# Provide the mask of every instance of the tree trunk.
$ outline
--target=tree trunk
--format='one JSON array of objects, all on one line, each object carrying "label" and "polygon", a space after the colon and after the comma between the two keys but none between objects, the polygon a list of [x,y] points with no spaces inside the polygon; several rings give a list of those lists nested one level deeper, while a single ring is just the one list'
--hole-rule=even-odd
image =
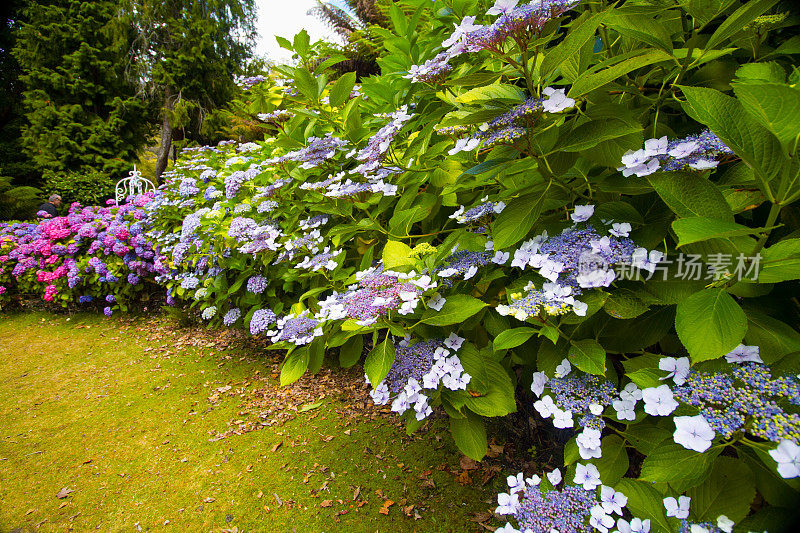
[{"label": "tree trunk", "polygon": [[160,146],[157,154],[157,158],[155,172],[156,179],[159,180],[161,175],[167,167],[169,159],[173,137],[173,131],[170,119],[170,115],[174,105],[171,88],[167,87],[165,90],[165,100],[163,112],[164,114],[162,125]]}]

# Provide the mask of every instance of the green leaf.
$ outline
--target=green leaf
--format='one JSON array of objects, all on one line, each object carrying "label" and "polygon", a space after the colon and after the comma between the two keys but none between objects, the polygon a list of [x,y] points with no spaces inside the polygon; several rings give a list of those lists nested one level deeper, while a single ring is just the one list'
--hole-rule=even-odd
[{"label": "green leaf", "polygon": [[651,533],[672,533],[673,529],[666,518],[663,502],[663,496],[649,483],[633,479],[625,478],[615,485],[615,490],[624,493],[628,498],[627,507],[633,515],[642,519],[651,519]]},{"label": "green leaf", "polygon": [[569,361],[578,368],[583,371],[591,374],[604,376],[606,369],[605,367],[606,353],[602,346],[594,339],[583,339],[572,343],[567,356]]},{"label": "green leaf", "polygon": [[645,455],[649,455],[654,450],[665,440],[672,437],[673,432],[659,425],[651,419],[647,419],[640,423],[631,423],[622,435],[640,452]]},{"label": "green leaf", "polygon": [[339,360],[340,365],[344,368],[349,368],[358,362],[361,356],[363,349],[363,335],[354,335],[345,342],[345,344],[340,347]]},{"label": "green leaf", "polygon": [[319,87],[316,80],[309,71],[303,68],[295,68],[295,83],[300,93],[309,99],[315,101],[319,98]]},{"label": "green leaf", "polygon": [[499,100],[513,102],[522,102],[525,98],[525,93],[517,86],[499,83],[495,83],[491,85],[474,88],[455,98],[454,101],[459,104],[476,104],[483,103],[494,100]]},{"label": "green leaf", "polygon": [[659,50],[646,50],[642,54],[626,59],[611,66],[598,71],[585,73],[573,83],[568,95],[573,98],[586,94],[638,69],[651,64],[666,61],[675,63],[675,59],[671,55]]},{"label": "green leaf", "polygon": [[514,348],[524,343],[536,333],[536,329],[525,327],[519,327],[506,330],[502,332],[494,339],[493,344],[494,350],[501,350]]},{"label": "green leaf", "polygon": [[704,453],[697,453],[669,440],[662,443],[645,458],[642,466],[640,479],[651,482],[665,482],[689,488],[698,484],[703,481],[715,458],[720,452],[720,448],[713,448]]},{"label": "green leaf", "polygon": [[782,147],[778,139],[768,130],[753,119],[745,110],[739,101],[714,89],[698,87],[685,87],[681,88],[686,98],[684,109],[692,118],[708,126],[729,147],[748,164],[753,167],[763,183],[768,182],[779,173],[785,160]]},{"label": "green leaf", "polygon": [[800,239],[785,239],[761,251],[761,257],[759,263],[758,277],[757,281],[760,283],[773,283],[790,280],[800,279]]},{"label": "green leaf", "polygon": [[468,318],[474,315],[489,304],[478,299],[466,294],[455,294],[448,297],[440,311],[429,309],[424,315],[421,322],[435,326],[443,326],[461,323]]},{"label": "green leaf", "polygon": [[699,291],[678,304],[675,320],[675,327],[679,337],[694,362],[718,358],[728,353],[740,343],[747,330],[747,316],[731,295],[721,289],[712,288]]},{"label": "green leaf", "polygon": [[487,450],[488,445],[486,431],[483,421],[478,415],[468,412],[467,416],[461,419],[453,418],[450,419],[450,430],[456,444],[461,452],[471,459],[478,461],[482,460]]},{"label": "green leaf", "polygon": [[471,411],[479,415],[488,417],[503,416],[516,411],[516,406],[513,383],[503,366],[489,357],[485,350],[480,352],[471,344],[466,342],[459,353],[459,357],[465,370],[472,378],[468,386],[469,395],[466,399],[465,404]]},{"label": "green leaf", "polygon": [[584,19],[584,15],[573,23],[573,24],[564,40],[558,45],[550,49],[545,56],[540,69],[541,75],[544,77],[550,74],[563,63],[574,58],[580,54],[583,47],[587,42],[594,40],[596,31],[607,15],[609,11],[602,11]]},{"label": "green leaf", "polygon": [[290,352],[287,356],[281,369],[280,380],[281,387],[290,384],[302,377],[308,367],[310,358],[309,353],[308,346],[302,346]]},{"label": "green leaf", "polygon": [[718,189],[710,182],[694,173],[676,171],[672,172],[658,172],[646,178],[669,208],[680,217],[708,217],[733,222],[733,214],[725,199]]},{"label": "green leaf", "polygon": [[391,336],[387,334],[386,339],[375,347],[367,356],[364,365],[364,369],[371,384],[375,387],[382,382],[388,373],[395,359],[395,350],[393,341],[391,340]]},{"label": "green leaf", "polygon": [[800,334],[789,325],[784,322],[751,308],[747,308],[747,331],[743,341],[749,345],[757,345],[761,348],[759,354],[766,364],[772,364],[780,360],[786,355],[800,350]]},{"label": "green leaf", "polygon": [[590,460],[598,469],[602,481],[604,485],[612,486],[620,480],[627,471],[629,467],[629,459],[622,438],[616,435],[611,435],[603,438],[601,443],[602,457]]},{"label": "green leaf", "polygon": [[607,298],[603,308],[606,313],[615,318],[622,319],[630,319],[641,315],[650,308],[638,298],[634,292],[628,289],[617,289]]},{"label": "green leaf", "polygon": [[752,473],[748,467],[743,461],[730,457],[721,456],[716,459],[710,473],[703,483],[689,490],[687,494],[691,499],[691,513],[702,521],[715,522],[718,515],[725,515],[737,524],[749,514],[751,504],[755,496],[755,487]]},{"label": "green leaf", "polygon": [[385,268],[390,269],[405,265],[413,265],[414,261],[411,257],[412,249],[404,243],[390,240],[391,241],[387,241],[383,251],[382,258]]},{"label": "green leaf", "polygon": [[733,85],[734,91],[745,110],[773,133],[782,143],[787,144],[793,142],[800,134],[800,124],[795,118],[800,115],[800,91],[785,84],[768,83],[752,84],[737,83]]},{"label": "green leaf", "polygon": [[492,225],[492,235],[496,250],[502,249],[517,243],[526,236],[540,216],[547,193],[534,193],[512,200],[500,214]]},{"label": "green leaf", "polygon": [[602,142],[642,131],[641,125],[637,123],[630,123],[619,119],[611,118],[588,121],[579,125],[566,135],[562,137],[551,152],[576,152],[594,147]]},{"label": "green leaf", "polygon": [[705,49],[710,50],[715,48],[744,28],[748,24],[776,4],[779,0],[750,0],[744,4],[732,14],[724,19],[724,20],[712,35],[706,44]]},{"label": "green leaf", "polygon": [[335,82],[330,90],[329,99],[330,106],[338,107],[344,104],[349,97],[356,82],[356,72],[348,72],[342,76]]},{"label": "green leaf", "polygon": [[708,240],[714,238],[725,238],[737,236],[756,234],[773,229],[774,228],[751,228],[729,221],[705,217],[691,217],[687,218],[681,218],[673,221],[672,227],[679,239],[678,243],[678,247],[691,243]]},{"label": "green leaf", "polygon": [[668,53],[672,52],[672,40],[665,24],[646,15],[633,13],[624,13],[619,10],[611,10],[609,18],[606,25],[611,29],[625,36],[661,49]]}]

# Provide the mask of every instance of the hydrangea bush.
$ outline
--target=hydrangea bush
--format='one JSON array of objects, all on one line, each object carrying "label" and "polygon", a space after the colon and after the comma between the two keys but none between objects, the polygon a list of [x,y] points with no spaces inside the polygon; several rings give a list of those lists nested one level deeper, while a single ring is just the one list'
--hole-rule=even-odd
[{"label": "hydrangea bush", "polygon": [[561,466],[549,472],[524,472],[508,477],[508,490],[499,494],[496,512],[509,517],[505,532],[781,531],[800,495],[800,340],[797,299],[800,268],[798,151],[800,102],[797,23],[774,0],[730,1],[446,0],[405,0],[386,7],[391,29],[383,31],[382,75],[357,81],[353,73],[333,79],[326,62],[311,61],[307,34],[280,43],[295,54],[298,66],[280,66],[275,75],[246,82],[258,94],[257,117],[276,134],[261,142],[188,148],[146,209],[143,228],[154,245],[153,271],[171,304],[191,307],[212,326],[240,327],[286,351],[280,379],[286,384],[320,368],[329,353],[345,368],[362,362],[375,403],[390,405],[412,431],[436,413],[448,417],[453,438],[464,454],[480,460],[487,451],[486,419],[509,415],[522,405],[567,437]]},{"label": "hydrangea bush", "polygon": [[38,223],[0,223],[0,306],[13,298],[37,296],[48,302],[55,302],[65,307],[73,304],[91,308],[102,308],[108,317],[117,309],[126,311],[130,302],[141,300],[160,268],[151,240],[144,233],[145,205],[151,200],[150,196],[131,197],[129,202],[117,207],[111,200],[109,207],[83,207],[76,202],[71,205],[67,216],[47,218]]}]

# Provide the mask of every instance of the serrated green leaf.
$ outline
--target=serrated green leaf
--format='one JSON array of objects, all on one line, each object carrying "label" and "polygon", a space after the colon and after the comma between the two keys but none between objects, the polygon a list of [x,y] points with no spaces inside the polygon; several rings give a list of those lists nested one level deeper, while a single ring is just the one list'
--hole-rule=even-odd
[{"label": "serrated green leaf", "polygon": [[642,467],[640,479],[645,481],[656,482],[676,483],[688,488],[695,486],[703,481],[711,467],[714,460],[721,450],[717,448],[713,448],[704,453],[700,453],[687,449],[677,443],[667,440],[658,445],[655,450],[645,458]]},{"label": "serrated green leaf", "polygon": [[488,446],[485,426],[483,421],[478,415],[468,412],[467,416],[461,419],[453,418],[450,419],[450,430],[456,444],[460,451],[472,459],[478,461],[482,460],[486,453]]},{"label": "serrated green leaf", "polygon": [[707,240],[714,238],[726,238],[738,236],[757,234],[774,228],[751,228],[729,221],[706,217],[690,217],[688,218],[681,218],[673,221],[672,227],[679,239],[678,247],[692,243]]},{"label": "serrated green leaf", "polygon": [[338,107],[344,104],[350,96],[356,81],[356,72],[350,72],[341,76],[333,85],[330,90],[329,99],[330,106]]},{"label": "serrated green leaf", "polygon": [[536,333],[535,329],[527,327],[519,327],[503,331],[493,340],[493,346],[495,350],[501,350],[514,348],[524,343]]},{"label": "serrated green leaf", "polygon": [[371,384],[375,386],[382,382],[388,373],[395,359],[395,350],[393,342],[390,335],[387,335],[386,339],[373,348],[367,356],[364,365],[364,369]]},{"label": "serrated green leaf", "polygon": [[667,520],[665,515],[663,503],[663,496],[649,483],[632,479],[626,478],[621,480],[615,485],[615,490],[623,493],[628,497],[627,508],[638,518],[651,520],[651,533],[672,533],[673,529]]},{"label": "serrated green leaf", "polygon": [[384,266],[388,269],[394,268],[405,265],[413,265],[414,261],[411,257],[412,249],[404,243],[390,240],[386,244],[383,251],[382,258]]},{"label": "serrated green leaf", "polygon": [[304,374],[308,367],[310,358],[309,353],[308,346],[302,346],[290,352],[283,363],[280,375],[280,383],[282,387],[292,383],[300,378]]},{"label": "serrated green leaf", "polygon": [[721,193],[713,184],[693,173],[674,171],[676,172],[658,172],[646,178],[669,208],[680,217],[708,217],[733,222],[733,213]]},{"label": "serrated green leaf", "polygon": [[448,297],[440,311],[429,309],[424,315],[421,322],[435,326],[443,326],[461,323],[468,318],[474,315],[489,304],[478,299],[466,294],[455,294]]},{"label": "serrated green leaf", "polygon": [[350,338],[340,347],[339,358],[339,364],[344,368],[348,368],[359,362],[363,349],[363,335],[355,335]]},{"label": "serrated green leaf", "polygon": [[718,358],[728,353],[741,342],[747,330],[747,316],[731,295],[720,288],[703,289],[678,304],[675,320],[675,327],[679,337],[694,362]]},{"label": "serrated green leaf", "polygon": [[540,216],[547,193],[537,193],[528,195],[512,200],[500,214],[492,225],[492,235],[495,246],[498,250],[512,245],[523,239],[533,227]]},{"label": "serrated green leaf", "polygon": [[710,473],[703,483],[689,490],[687,494],[691,499],[691,508],[693,516],[699,517],[700,521],[714,522],[718,516],[723,515],[737,523],[749,514],[751,504],[755,496],[755,487],[752,473],[743,461],[731,457],[719,456],[715,461]]},{"label": "serrated green leaf", "polygon": [[584,340],[574,341],[569,349],[567,359],[575,366],[581,370],[591,374],[604,376],[606,371],[605,365],[606,357],[606,353],[602,346],[594,339],[582,339]]}]

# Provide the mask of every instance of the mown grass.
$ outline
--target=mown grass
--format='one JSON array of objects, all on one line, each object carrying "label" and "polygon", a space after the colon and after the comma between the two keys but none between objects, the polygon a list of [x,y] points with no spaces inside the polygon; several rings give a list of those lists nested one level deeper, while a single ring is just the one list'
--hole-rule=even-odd
[{"label": "mown grass", "polygon": [[[213,441],[209,439],[238,417],[242,400],[227,394],[212,404],[208,398],[217,387],[249,381],[256,372],[269,373],[274,355],[229,351],[206,347],[176,347],[177,333],[167,333],[157,341],[145,339],[146,321],[81,314],[70,317],[38,313],[0,315],[0,532],[19,530],[64,531],[114,531],[159,530],[194,531],[476,531],[481,526],[469,521],[471,514],[490,509],[491,491],[457,484],[447,468],[455,468],[460,457],[446,434],[437,439],[437,431],[409,438],[389,420],[381,417],[349,425],[337,412],[342,400],[329,399],[284,425]],[[55,496],[63,487],[74,490],[65,500]],[[388,499],[395,502],[385,514],[378,512]]]}]

